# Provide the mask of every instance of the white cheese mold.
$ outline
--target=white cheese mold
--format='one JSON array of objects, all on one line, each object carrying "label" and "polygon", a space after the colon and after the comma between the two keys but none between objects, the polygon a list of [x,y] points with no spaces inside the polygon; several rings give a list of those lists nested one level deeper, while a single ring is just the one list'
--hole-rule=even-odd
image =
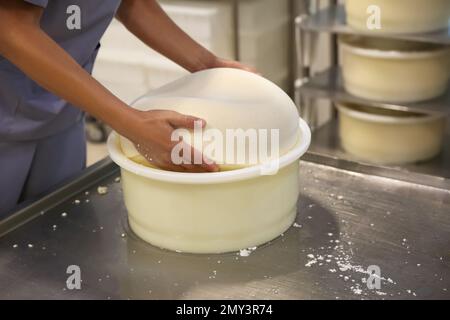
[{"label": "white cheese mold", "polygon": [[387,39],[353,36],[340,36],[341,65],[345,89],[352,94],[366,99],[396,103],[410,103],[432,99],[442,95],[447,91],[450,74],[450,48],[445,46]]},{"label": "white cheese mold", "polygon": [[258,246],[277,237],[292,225],[297,214],[297,202],[300,189],[299,172],[299,159],[308,149],[311,139],[311,133],[307,124],[300,118],[293,102],[282,90],[264,78],[244,71],[229,69],[214,69],[193,74],[154,91],[136,101],[132,106],[141,110],[167,109],[204,118],[210,127],[222,132],[227,129],[262,130],[279,130],[279,154],[265,161],[245,164],[235,169],[209,173],[192,173],[165,171],[136,160],[139,156],[132,143],[113,132],[108,139],[108,149],[112,160],[121,167],[123,194],[128,214],[129,225],[134,233],[144,240],[156,246],[176,251],[195,253],[223,253]]}]

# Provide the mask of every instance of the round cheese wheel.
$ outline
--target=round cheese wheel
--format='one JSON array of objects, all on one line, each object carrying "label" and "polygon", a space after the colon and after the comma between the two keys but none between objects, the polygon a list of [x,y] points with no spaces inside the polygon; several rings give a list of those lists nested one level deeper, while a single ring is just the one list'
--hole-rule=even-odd
[{"label": "round cheese wheel", "polygon": [[[206,120],[207,126],[201,130],[193,132],[184,131],[180,133],[184,141],[190,144],[224,168],[255,165],[282,155],[288,151],[296,144],[298,136],[298,112],[296,106],[284,91],[268,80],[256,74],[237,69],[225,68],[215,68],[191,74],[150,92],[132,103],[132,107],[143,111],[154,110],[172,110],[183,114],[195,116]],[[121,137],[121,146],[125,155],[130,158],[142,162],[143,158],[128,139]],[[239,143],[245,141],[244,147]]]}]

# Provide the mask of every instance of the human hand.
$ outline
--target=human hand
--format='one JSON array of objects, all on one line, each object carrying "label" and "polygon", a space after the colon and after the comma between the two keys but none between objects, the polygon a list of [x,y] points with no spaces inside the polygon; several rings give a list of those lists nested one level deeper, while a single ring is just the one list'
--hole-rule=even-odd
[{"label": "human hand", "polygon": [[209,64],[209,68],[232,68],[239,69],[250,72],[258,74],[260,74],[256,69],[250,66],[245,65],[238,61],[233,60],[229,60],[216,57],[215,57],[211,63]]},{"label": "human hand", "polygon": [[[201,121],[203,128],[207,122],[199,118],[178,113],[174,111],[162,110],[141,111],[133,110],[134,116],[128,131],[128,135],[125,134],[134,144],[139,153],[147,159],[147,161],[161,169],[182,172],[215,172],[219,170],[218,166],[210,160],[205,158],[200,152],[192,147],[189,158],[182,155],[186,162],[178,165],[173,163],[172,154],[172,149],[181,141],[172,141],[171,136],[173,131],[179,128],[193,129],[196,121]],[[194,159],[202,159],[201,164],[195,164]]]}]

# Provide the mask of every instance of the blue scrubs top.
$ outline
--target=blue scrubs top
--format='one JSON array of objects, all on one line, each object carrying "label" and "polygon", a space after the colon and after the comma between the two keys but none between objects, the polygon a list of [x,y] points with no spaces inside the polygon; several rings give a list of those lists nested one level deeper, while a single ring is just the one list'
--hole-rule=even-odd
[{"label": "blue scrubs top", "polygon": [[[0,141],[23,141],[41,139],[61,132],[70,127],[82,118],[83,114],[79,109],[44,89],[28,77],[11,63],[0,55]],[[115,14],[121,1],[117,0],[24,0],[25,2],[42,7],[44,11],[41,20],[41,28],[79,63],[86,71],[91,72],[96,55],[99,48],[99,41]],[[80,12],[81,28],[70,30],[67,26],[67,20],[72,21],[74,12],[67,9],[74,5],[79,6]]]}]

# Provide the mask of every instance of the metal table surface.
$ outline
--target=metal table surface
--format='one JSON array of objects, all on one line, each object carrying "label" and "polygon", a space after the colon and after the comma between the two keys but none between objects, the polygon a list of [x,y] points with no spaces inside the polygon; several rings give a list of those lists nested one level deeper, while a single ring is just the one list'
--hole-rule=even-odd
[{"label": "metal table surface", "polygon": [[[157,248],[143,242],[131,233],[126,224],[126,211],[122,199],[120,183],[115,181],[120,172],[110,161],[105,160],[77,180],[18,213],[10,219],[0,224],[0,298],[63,299],[216,299],[220,298],[251,299],[450,299],[450,191],[431,187],[348,171],[302,160],[300,176],[302,188],[296,224],[274,241],[258,248],[246,257],[233,253],[214,255],[197,255],[171,252]],[[69,265],[78,265],[81,270],[81,290],[66,289],[66,270]],[[379,266],[381,273],[381,288],[369,289],[366,284],[369,279],[366,270],[371,265]],[[96,192],[99,185],[108,186],[108,192],[102,196]]]}]

